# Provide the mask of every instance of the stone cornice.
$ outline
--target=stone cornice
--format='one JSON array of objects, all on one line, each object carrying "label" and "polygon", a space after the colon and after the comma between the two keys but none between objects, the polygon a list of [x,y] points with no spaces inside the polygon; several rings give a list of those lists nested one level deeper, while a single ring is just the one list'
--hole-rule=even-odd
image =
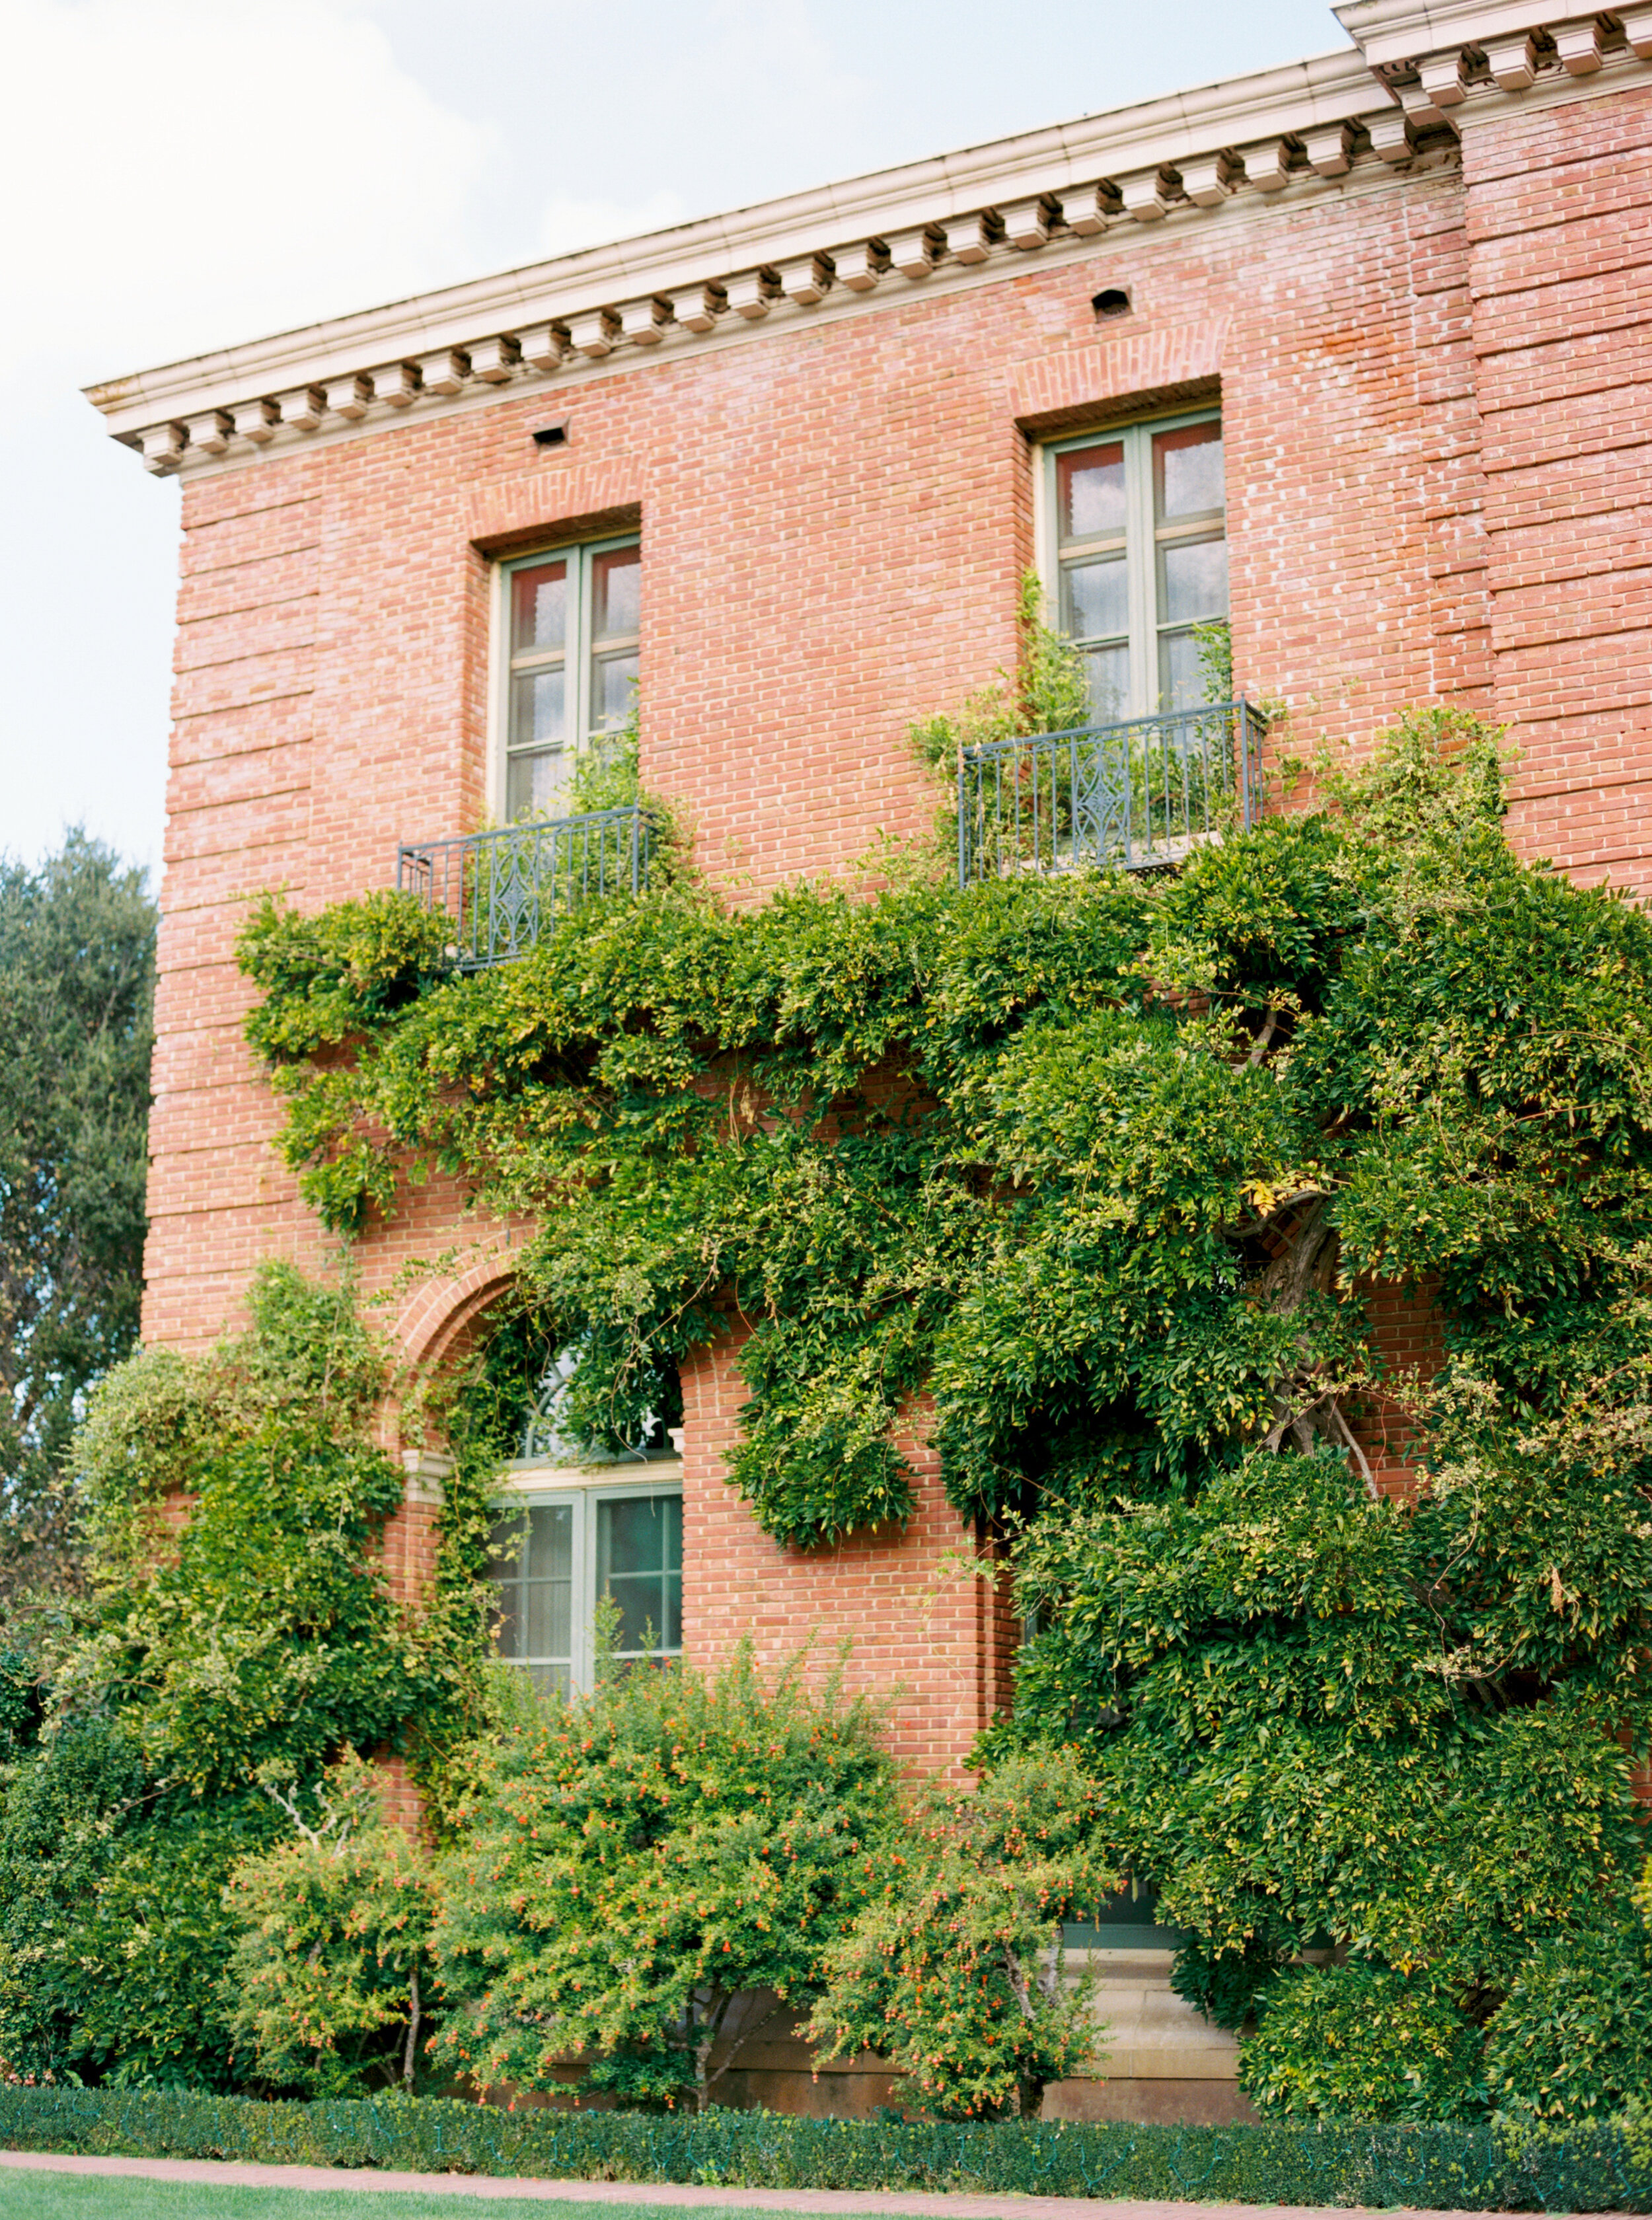
[{"label": "stone cornice", "polygon": [[155,473],[234,467],[331,433],[371,429],[537,387],[548,391],[570,371],[672,357],[709,339],[759,335],[815,309],[908,297],[933,276],[956,281],[1007,274],[1044,247],[1138,226],[1206,218],[1234,200],[1267,203],[1301,180],[1408,166],[1426,136],[1447,144],[1465,103],[1518,97],[1525,84],[1652,54],[1652,5],[1607,16],[1543,17],[1502,0],[1355,0],[1339,11],[1357,47],[495,276],[86,389],[115,438],[135,448]]}]

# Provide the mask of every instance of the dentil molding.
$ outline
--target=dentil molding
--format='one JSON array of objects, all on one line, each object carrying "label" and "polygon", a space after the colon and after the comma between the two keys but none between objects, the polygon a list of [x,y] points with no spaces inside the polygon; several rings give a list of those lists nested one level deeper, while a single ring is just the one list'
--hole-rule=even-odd
[{"label": "dentil molding", "polygon": [[1478,116],[1593,80],[1652,76],[1652,4],[1572,15],[1534,10],[1530,0],[1351,0],[1335,10],[1355,48],[553,260],[85,389],[112,433],[158,475],[233,467],[358,428],[371,432],[619,362],[639,362],[782,327],[814,313],[910,296],[914,288],[997,278],[1044,249],[1140,227],[1209,220],[1231,204],[1275,203],[1306,181],[1405,169],[1443,148]]}]

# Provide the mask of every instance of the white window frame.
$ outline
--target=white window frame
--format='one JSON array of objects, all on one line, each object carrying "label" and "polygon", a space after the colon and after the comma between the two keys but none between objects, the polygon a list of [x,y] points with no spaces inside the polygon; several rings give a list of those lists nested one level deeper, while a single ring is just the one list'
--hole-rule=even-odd
[{"label": "white window frame", "polygon": [[[574,1692],[589,1691],[595,1679],[594,1621],[597,1598],[597,1503],[637,1497],[683,1498],[681,1458],[658,1456],[639,1467],[597,1466],[574,1469],[525,1459],[508,1463],[492,1490],[489,1507],[496,1518],[505,1518],[539,1506],[568,1505],[572,1507],[570,1680]],[[533,1660],[507,1659],[501,1661],[527,1670]],[[664,1658],[681,1656],[681,1649],[654,1652]]]},{"label": "white window frame", "polygon": [[597,557],[641,545],[641,533],[636,529],[595,540],[558,540],[494,563],[489,626],[489,725],[487,806],[489,817],[499,825],[507,822],[512,663],[511,622],[511,580],[517,572],[552,560],[567,559],[570,566],[570,627],[564,662],[570,681],[567,694],[567,752],[570,762],[598,735],[591,719],[591,666],[592,564]]},{"label": "white window frame", "polygon": [[[1044,595],[1047,620],[1059,630],[1062,614],[1059,504],[1057,496],[1057,458],[1083,447],[1117,441],[1123,445],[1125,476],[1128,644],[1131,677],[1125,717],[1134,720],[1160,712],[1159,652],[1161,629],[1181,629],[1159,624],[1157,544],[1152,474],[1152,440],[1157,434],[1223,419],[1219,402],[1195,408],[1092,427],[1041,444],[1037,452],[1034,491],[1036,568]],[[1227,537],[1226,505],[1224,502],[1224,539]]]}]

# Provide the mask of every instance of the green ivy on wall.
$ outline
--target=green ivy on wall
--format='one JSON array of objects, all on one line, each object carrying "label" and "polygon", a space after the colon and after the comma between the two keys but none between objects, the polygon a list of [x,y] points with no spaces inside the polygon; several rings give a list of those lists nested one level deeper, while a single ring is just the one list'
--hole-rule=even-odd
[{"label": "green ivy on wall", "polygon": [[[580,912],[519,964],[464,977],[445,968],[441,925],[390,895],[303,916],[266,904],[242,943],[259,996],[249,1032],[287,1107],[282,1147],[327,1224],[349,1234],[395,1211],[404,1184],[445,1171],[492,1212],[529,1216],[521,1297],[539,1331],[579,1352],[569,1417],[590,1440],[623,1439],[693,1354],[737,1330],[748,1400],[729,1474],[768,1532],[802,1547],[910,1515],[901,1414],[922,1393],[951,1504],[1004,1531],[1034,1631],[1019,1661],[1017,1714],[993,1728],[982,1759],[1069,1742],[1094,1787],[1096,1852],[1159,1889],[1163,1914],[1189,1932],[1178,1981],[1246,2039],[1247,2085],[1273,2108],[1439,2117],[1511,2098],[1512,2060],[1548,2054],[1532,1999],[1560,1997],[1558,1967],[1607,1965],[1611,1932],[1645,1941],[1632,1893],[1642,1856],[1629,1768],[1652,1740],[1652,926],[1631,904],[1515,858],[1503,838],[1497,739],[1452,711],[1405,718],[1364,772],[1322,771],[1318,806],[1195,852],[1175,876],[1017,878],[961,894],[920,881],[869,895],[801,887],[735,913],[688,884]],[[1362,1409],[1386,1388],[1426,1427],[1430,1464],[1413,1504],[1381,1500],[1362,1447]],[[1432,1305],[1446,1354],[1437,1380],[1386,1378],[1366,1302],[1379,1281]],[[1596,2095],[1635,2086],[1649,2038],[1634,2015],[1596,1991]]]}]

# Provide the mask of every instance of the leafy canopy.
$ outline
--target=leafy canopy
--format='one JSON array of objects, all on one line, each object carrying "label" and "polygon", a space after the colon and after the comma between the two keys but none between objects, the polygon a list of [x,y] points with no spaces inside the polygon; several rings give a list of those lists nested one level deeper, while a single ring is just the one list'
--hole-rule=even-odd
[{"label": "leafy canopy", "polygon": [[127,1354],[136,1336],[141,1283],[156,914],[141,872],[123,867],[113,851],[76,831],[37,870],[0,857],[0,1033],[8,1051],[0,1069],[0,1593],[72,1580],[75,1563],[70,1506],[61,1485],[61,1464],[89,1385]]}]

